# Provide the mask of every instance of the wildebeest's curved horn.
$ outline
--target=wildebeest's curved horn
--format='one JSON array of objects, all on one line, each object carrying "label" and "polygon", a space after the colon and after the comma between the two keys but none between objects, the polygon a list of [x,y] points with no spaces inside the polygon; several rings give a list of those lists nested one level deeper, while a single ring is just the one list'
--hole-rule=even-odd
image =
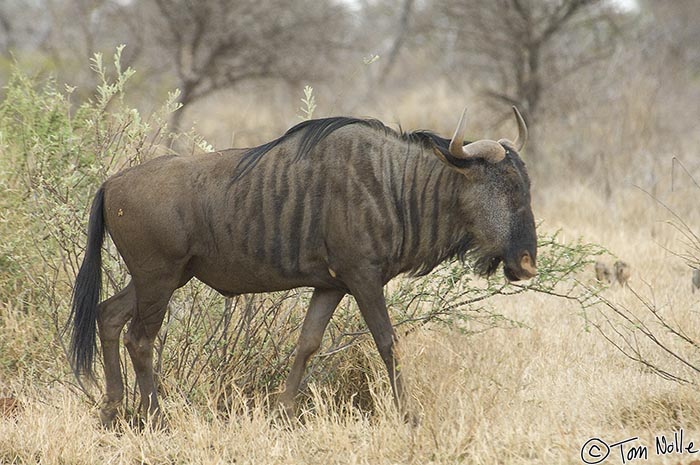
[{"label": "wildebeest's curved horn", "polygon": [[463,145],[464,135],[466,124],[466,114],[467,108],[465,107],[461,116],[458,124],[450,143],[449,147],[449,151],[452,156],[456,158],[464,158],[463,150],[462,149]]},{"label": "wildebeest's curved horn", "polygon": [[482,158],[492,163],[496,163],[502,160],[505,156],[505,149],[496,141],[486,139],[473,142],[463,147],[464,134],[466,125],[466,107],[461,116],[458,124],[449,146],[449,151],[452,156],[459,159]]},{"label": "wildebeest's curved horn", "polygon": [[495,163],[499,162],[505,158],[506,152],[502,145],[495,141],[485,139],[483,140],[479,140],[462,147],[463,156],[460,158],[482,158],[491,163]]},{"label": "wildebeest's curved horn", "polygon": [[512,106],[516,119],[518,126],[518,135],[514,142],[507,139],[502,139],[498,142],[504,142],[514,147],[517,152],[520,152],[525,146],[528,139],[528,130],[524,120],[522,116],[518,110],[516,106]]}]

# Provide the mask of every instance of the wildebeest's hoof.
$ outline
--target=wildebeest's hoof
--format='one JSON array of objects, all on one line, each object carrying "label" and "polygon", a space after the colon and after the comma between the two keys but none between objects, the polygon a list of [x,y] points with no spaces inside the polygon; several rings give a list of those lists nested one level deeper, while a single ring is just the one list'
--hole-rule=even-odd
[{"label": "wildebeest's hoof", "polygon": [[280,398],[274,408],[272,413],[274,421],[280,426],[291,429],[292,428],[300,423],[300,419],[297,415],[296,408],[296,404],[292,402],[293,403],[283,402]]},{"label": "wildebeest's hoof", "polygon": [[113,429],[115,425],[115,421],[119,410],[121,406],[121,401],[111,401],[103,400],[99,415],[102,426],[107,429]]}]

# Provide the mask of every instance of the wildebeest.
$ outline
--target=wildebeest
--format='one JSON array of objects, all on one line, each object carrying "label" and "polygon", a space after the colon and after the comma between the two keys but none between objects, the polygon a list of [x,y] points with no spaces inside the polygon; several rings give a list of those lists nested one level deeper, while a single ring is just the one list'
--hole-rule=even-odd
[{"label": "wildebeest", "polygon": [[[527,128],[517,109],[513,108],[520,133],[514,143],[505,139],[464,143],[466,109],[451,140],[427,131],[399,133],[374,120],[338,117],[301,122],[274,141],[248,150],[220,152],[191,157],[163,156],[111,176],[97,191],[90,212],[86,253],[76,280],[73,297],[72,364],[77,373],[91,374],[98,327],[104,360],[106,391],[101,407],[101,420],[106,426],[112,422],[124,395],[119,359],[119,337],[126,322],[132,320],[124,338],[136,374],[144,415],[159,414],[152,362],[153,342],[160,328],[172,293],[195,277],[227,296],[309,286],[314,289],[301,331],[295,359],[279,401],[291,411],[308,358],[319,348],[326,327],[341,298],[349,292],[355,299],[386,366],[397,405],[402,397],[401,380],[395,367],[393,350],[395,335],[385,304],[383,286],[397,274],[425,275],[443,261],[453,257],[469,257],[478,273],[489,276],[503,261],[505,278],[512,281],[531,278],[536,274],[537,239],[530,197],[530,180],[519,154],[527,139]],[[131,282],[120,292],[99,304],[101,277],[101,246],[107,229],[131,276]]]}]

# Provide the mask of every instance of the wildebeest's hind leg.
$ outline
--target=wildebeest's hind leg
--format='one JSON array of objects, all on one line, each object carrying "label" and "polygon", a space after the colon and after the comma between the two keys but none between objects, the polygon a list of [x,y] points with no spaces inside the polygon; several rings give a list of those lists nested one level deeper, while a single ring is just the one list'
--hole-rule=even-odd
[{"label": "wildebeest's hind leg", "polygon": [[296,356],[286,381],[285,390],[279,397],[279,401],[290,417],[294,415],[295,400],[304,371],[309,358],[319,349],[326,328],[337,306],[345,294],[344,291],[325,289],[315,289],[312,296],[308,311],[305,317],[298,343]]},{"label": "wildebeest's hind leg", "polygon": [[184,283],[176,284],[176,280],[169,279],[163,276],[149,280],[137,279],[134,275],[134,282],[136,290],[136,311],[125,335],[124,340],[132,361],[141,396],[141,412],[146,418],[150,417],[157,425],[160,419],[160,414],[153,369],[153,345],[164,318],[169,300],[174,290]]},{"label": "wildebeest's hind leg", "polygon": [[133,314],[136,303],[135,288],[130,282],[124,289],[99,305],[97,319],[104,363],[105,381],[105,394],[103,398],[100,413],[102,424],[107,427],[111,425],[122,402],[124,389],[120,365],[119,348],[119,340],[123,327]]}]

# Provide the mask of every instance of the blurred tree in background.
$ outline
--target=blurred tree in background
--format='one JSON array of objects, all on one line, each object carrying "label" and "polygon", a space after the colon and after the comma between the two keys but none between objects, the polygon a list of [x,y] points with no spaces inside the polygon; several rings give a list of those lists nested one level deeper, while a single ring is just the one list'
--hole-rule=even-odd
[{"label": "blurred tree in background", "polygon": [[[672,2],[665,2],[657,0],[640,0],[639,5],[647,15],[647,31],[650,39],[674,59],[687,65],[697,72],[700,67],[700,50],[697,46],[700,42],[700,4],[693,0],[676,0]],[[653,28],[649,23],[653,21]]]},{"label": "blurred tree in background", "polygon": [[[49,72],[57,74],[60,80],[78,86],[78,96],[86,97],[94,91],[98,83],[85,65],[95,52],[111,53],[117,45],[124,43],[128,45],[124,52],[123,65],[131,66],[141,59],[151,62],[154,53],[144,54],[148,39],[149,21],[144,14],[142,2],[99,0],[19,0],[0,3],[0,55],[5,59],[3,81],[9,77],[9,64],[14,58],[24,66],[35,68],[37,72]],[[154,66],[148,66],[149,73]]]},{"label": "blurred tree in background", "polygon": [[[187,130],[201,114],[220,114],[229,131],[259,131],[260,121],[242,129],[240,109],[226,111],[222,101],[206,100],[231,88],[238,96],[253,95],[256,114],[282,113],[254,142],[262,142],[292,123],[301,89],[310,83],[318,93],[319,115],[359,112],[402,123],[414,121],[398,106],[412,103],[411,112],[424,114],[414,119],[445,133],[451,130],[454,116],[467,102],[473,110],[475,131],[503,133],[499,125],[508,124],[510,104],[521,108],[533,132],[531,157],[549,159],[551,154],[563,152],[548,168],[574,168],[570,173],[602,172],[606,191],[615,188],[611,176],[624,175],[625,166],[605,154],[626,151],[645,161],[634,174],[656,183],[658,167],[650,154],[659,150],[688,151],[697,141],[680,136],[691,131],[690,122],[699,120],[698,110],[687,102],[697,101],[700,53],[695,45],[700,37],[700,3],[693,0],[413,0],[199,0],[17,0],[0,3],[0,84],[6,83],[13,60],[36,74],[50,74],[78,89],[72,94],[77,103],[92,94],[98,84],[85,65],[94,52],[110,53],[118,44],[126,44],[121,61],[139,71],[132,81],[138,107],[147,112],[172,89],[178,87],[183,108],[173,116],[173,127]],[[648,137],[654,127],[679,136],[663,142]],[[606,147],[586,142],[606,139]],[[292,95],[283,102],[279,95]]]},{"label": "blurred tree in background", "polygon": [[[324,77],[324,68],[330,68],[337,51],[345,45],[351,33],[344,6],[324,0],[301,0],[285,1],[283,8],[278,1],[262,0],[245,0],[232,2],[227,0],[155,0],[158,14],[156,18],[158,40],[174,64],[182,105],[186,107],[190,103],[211,93],[234,85],[243,80],[277,78],[297,82],[312,73]],[[174,127],[179,130],[182,112],[177,112]]]},{"label": "blurred tree in background", "polygon": [[434,7],[444,18],[446,34],[443,38],[452,69],[465,68],[478,80],[481,93],[495,100],[496,104],[519,107],[529,125],[534,127],[545,94],[562,79],[611,54],[616,27],[614,13],[610,5],[602,0],[562,0],[552,1],[530,0],[478,0],[467,2],[456,0],[437,0]]}]

